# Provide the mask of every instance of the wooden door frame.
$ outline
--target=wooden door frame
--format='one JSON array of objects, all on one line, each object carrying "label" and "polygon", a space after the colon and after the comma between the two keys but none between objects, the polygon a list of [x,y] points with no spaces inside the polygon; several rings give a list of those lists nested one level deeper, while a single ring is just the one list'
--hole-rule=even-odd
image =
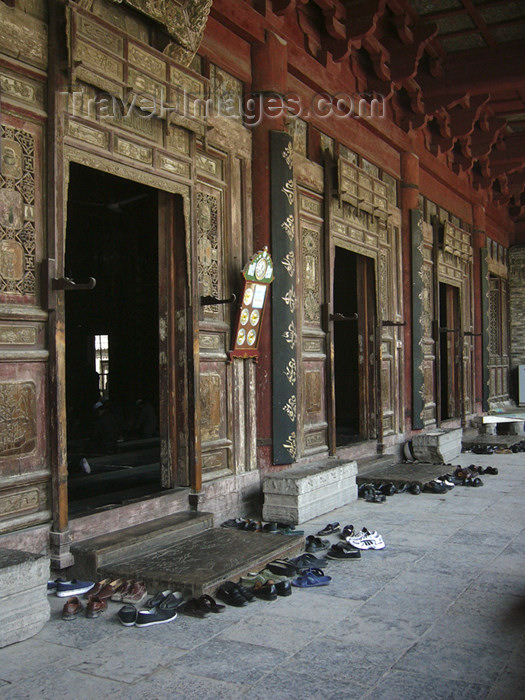
[{"label": "wooden door frame", "polygon": [[[463,346],[462,295],[462,285],[451,284],[449,280],[438,277],[438,290],[436,302],[436,314],[438,330],[438,337],[436,351],[436,374],[439,379],[436,383],[437,405],[439,409],[436,417],[438,426],[445,420],[463,419],[464,389]],[[448,368],[447,375],[448,379],[447,383],[450,387],[450,369],[452,369],[453,377],[453,386],[454,416],[443,417],[443,411],[444,399],[442,389],[442,382],[443,368],[445,361]],[[447,317],[445,326],[441,326],[441,284],[445,287],[445,293],[447,297],[446,309]],[[444,359],[441,350],[441,340],[444,335],[453,337],[452,347],[448,349]],[[450,411],[449,401],[447,397],[447,406]],[[447,389],[448,394],[452,393]]]},{"label": "wooden door frame", "polygon": [[[330,235],[330,241],[327,245],[329,265],[325,271],[327,281],[326,290],[328,302],[325,306],[325,326],[327,330],[327,354],[328,358],[327,377],[330,455],[337,454],[336,436],[336,397],[335,374],[335,336],[334,321],[331,317],[334,312],[334,292],[336,247],[342,248],[357,256],[357,268],[361,258],[363,267],[368,267],[373,275],[373,280],[369,279],[368,273],[365,274],[367,289],[367,301],[373,293],[372,303],[365,305],[368,313],[365,338],[367,349],[365,361],[368,369],[366,379],[360,372],[360,393],[366,394],[364,422],[361,418],[362,411],[360,406],[360,435],[362,441],[381,440],[380,430],[382,423],[382,407],[379,370],[380,355],[377,351],[377,325],[380,319],[378,306],[377,273],[378,264],[377,255],[354,244]],[[374,357],[373,368],[370,367],[370,356]],[[358,319],[357,323],[362,324],[363,319]],[[365,380],[365,386],[361,387],[362,380]],[[371,436],[372,431],[375,435]]]},{"label": "wooden door frame", "polygon": [[[55,160],[55,191],[50,193],[53,204],[53,229],[47,255],[53,255],[53,275],[63,277],[65,263],[69,166],[73,163],[145,184],[159,192],[158,221],[164,232],[159,238],[159,269],[162,259],[168,264],[164,272],[167,316],[167,372],[165,380],[169,395],[166,411],[166,420],[169,437],[166,444],[169,454],[160,455],[170,465],[163,475],[163,486],[170,489],[177,485],[177,467],[181,452],[181,442],[178,438],[176,416],[183,416],[183,429],[190,438],[186,440],[188,469],[184,484],[198,492],[201,487],[200,434],[199,426],[198,377],[194,369],[198,366],[198,296],[191,284],[195,266],[191,252],[193,244],[188,228],[191,219],[187,214],[194,209],[190,203],[190,189],[154,174],[147,174],[129,165],[124,165],[105,156],[86,152],[81,148],[60,145],[58,164]],[[50,360],[51,366],[50,396],[51,452],[53,479],[53,532],[57,534],[56,548],[69,549],[69,519],[65,374],[65,315],[64,292],[55,292],[56,304],[48,303],[50,310]],[[174,195],[181,195],[180,206],[174,206]],[[180,368],[178,358],[185,358],[185,370]],[[161,288],[161,275],[159,270],[159,304]]]}]

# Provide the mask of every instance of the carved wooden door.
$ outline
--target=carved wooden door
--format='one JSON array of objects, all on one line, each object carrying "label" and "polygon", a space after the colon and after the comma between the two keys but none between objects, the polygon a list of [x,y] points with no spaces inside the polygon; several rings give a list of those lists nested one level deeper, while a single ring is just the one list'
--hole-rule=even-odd
[{"label": "carved wooden door", "polygon": [[461,371],[462,355],[460,345],[461,334],[460,321],[459,289],[451,285],[445,284],[440,284],[440,353],[441,399],[440,403],[442,420],[461,416]]}]

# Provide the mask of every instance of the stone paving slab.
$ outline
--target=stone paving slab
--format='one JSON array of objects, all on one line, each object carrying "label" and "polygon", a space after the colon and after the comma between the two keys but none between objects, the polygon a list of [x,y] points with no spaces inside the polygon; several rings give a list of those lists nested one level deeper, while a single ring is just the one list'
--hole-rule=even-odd
[{"label": "stone paving slab", "polygon": [[288,700],[377,700],[478,699],[501,700],[525,698],[525,581],[519,565],[525,554],[525,510],[522,506],[525,465],[525,455],[462,455],[456,460],[466,466],[471,463],[498,466],[501,475],[484,478],[485,484],[481,489],[456,488],[444,496],[399,494],[387,499],[386,504],[369,504],[361,500],[305,524],[306,534],[315,534],[328,521],[379,530],[387,543],[384,551],[364,552],[361,560],[330,562],[325,570],[333,579],[329,586],[297,591],[272,603],[259,600],[241,609],[232,608],[203,620],[180,616],[169,624],[143,629],[121,627],[115,616],[120,604],[110,602],[108,611],[95,621],[81,617],[69,623],[61,620],[63,600],[49,595],[51,619],[35,637],[0,650],[0,699],[97,700],[103,696],[120,700]]}]

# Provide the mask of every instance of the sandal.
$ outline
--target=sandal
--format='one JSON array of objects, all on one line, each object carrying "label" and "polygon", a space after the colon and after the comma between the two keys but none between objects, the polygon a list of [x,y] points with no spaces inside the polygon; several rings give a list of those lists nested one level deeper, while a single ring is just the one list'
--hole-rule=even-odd
[{"label": "sandal", "polygon": [[186,615],[202,619],[206,616],[209,611],[204,603],[201,602],[201,599],[191,598],[180,606],[180,612]]},{"label": "sandal", "polygon": [[217,603],[210,595],[204,594],[198,600],[200,607],[204,609],[208,612],[215,613],[221,613],[225,611],[226,607],[223,605]]},{"label": "sandal", "polygon": [[227,581],[219,587],[216,593],[218,598],[229,605],[237,607],[241,607],[245,605],[248,599],[238,590],[238,586],[234,583],[230,581]]},{"label": "sandal", "polygon": [[331,577],[325,575],[321,569],[313,568],[307,570],[300,576],[292,580],[292,585],[303,588],[310,587],[314,587],[327,585],[331,582]]},{"label": "sandal", "polygon": [[317,536],[321,536],[328,535],[336,533],[340,531],[340,526],[339,522],[333,522],[335,523],[330,523],[325,526],[324,528],[317,532]]}]

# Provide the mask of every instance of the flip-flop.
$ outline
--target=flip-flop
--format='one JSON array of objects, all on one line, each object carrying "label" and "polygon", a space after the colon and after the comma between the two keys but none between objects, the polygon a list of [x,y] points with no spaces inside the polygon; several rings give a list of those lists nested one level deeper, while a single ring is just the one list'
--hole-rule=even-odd
[{"label": "flip-flop", "polygon": [[336,533],[340,531],[340,523],[338,522],[333,522],[335,523],[330,523],[325,526],[324,528],[317,532],[317,536],[321,536],[328,535]]},{"label": "flip-flop", "polygon": [[321,569],[313,568],[305,571],[299,576],[292,581],[292,586],[304,588],[328,585],[331,580],[331,576],[326,576]]}]

